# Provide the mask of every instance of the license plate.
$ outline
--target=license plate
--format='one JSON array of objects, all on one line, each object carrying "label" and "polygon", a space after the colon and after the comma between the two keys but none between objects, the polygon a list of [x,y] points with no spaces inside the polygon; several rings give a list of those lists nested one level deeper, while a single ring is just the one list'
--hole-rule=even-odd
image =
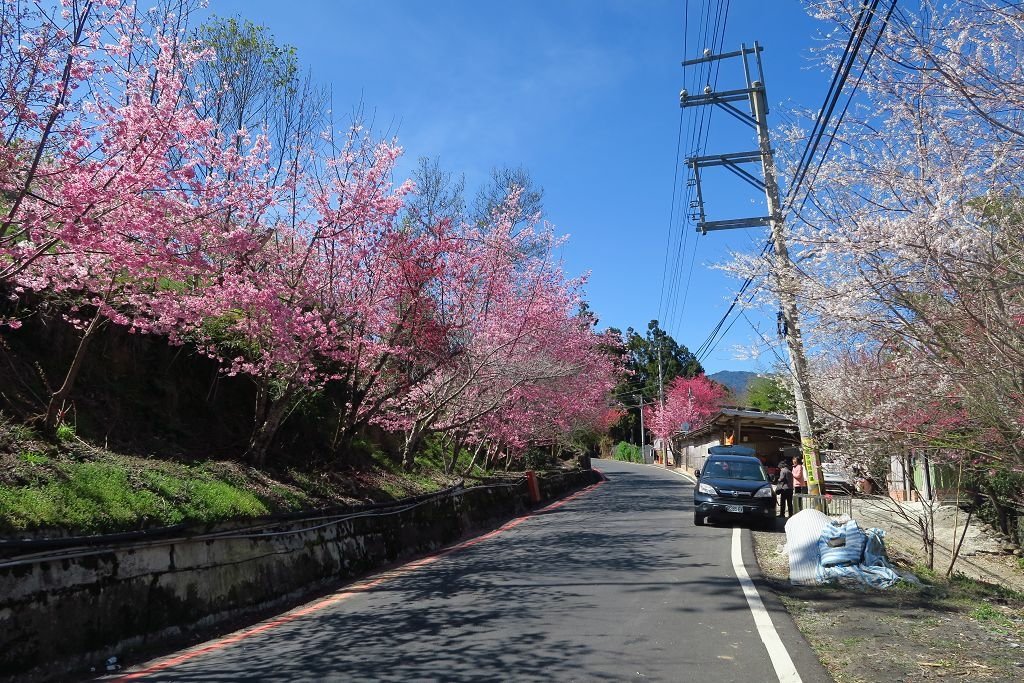
[{"label": "license plate", "polygon": [[728,513],[743,513],[744,509],[742,505],[729,505],[725,507]]}]

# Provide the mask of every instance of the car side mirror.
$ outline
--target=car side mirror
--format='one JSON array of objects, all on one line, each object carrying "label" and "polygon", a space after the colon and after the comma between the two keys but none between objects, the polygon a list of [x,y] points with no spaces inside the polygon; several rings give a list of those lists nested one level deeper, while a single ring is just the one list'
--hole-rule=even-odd
[{"label": "car side mirror", "polygon": [[699,478],[701,473],[701,470],[699,469],[695,469],[695,476]]}]

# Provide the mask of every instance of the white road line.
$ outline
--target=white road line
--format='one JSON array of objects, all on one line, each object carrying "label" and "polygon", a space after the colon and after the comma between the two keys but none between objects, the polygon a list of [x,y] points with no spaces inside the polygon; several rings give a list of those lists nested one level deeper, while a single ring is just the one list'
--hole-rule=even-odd
[{"label": "white road line", "polygon": [[734,526],[732,540],[732,561],[735,572],[753,616],[758,633],[766,648],[780,683],[800,683],[802,680],[787,650],[782,642],[756,589],[746,570],[742,557],[741,540],[741,529]]}]

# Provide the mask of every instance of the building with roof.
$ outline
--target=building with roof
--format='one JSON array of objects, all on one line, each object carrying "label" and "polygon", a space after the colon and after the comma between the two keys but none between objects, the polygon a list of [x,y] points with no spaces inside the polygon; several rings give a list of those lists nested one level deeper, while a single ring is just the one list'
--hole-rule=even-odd
[{"label": "building with roof", "polygon": [[[751,447],[771,473],[775,470],[781,457],[796,458],[800,457],[800,439],[797,423],[787,415],[724,406],[711,420],[695,430],[679,432],[672,440],[668,450],[670,462],[691,472],[703,468],[711,447],[721,445],[741,445]],[[955,474],[952,470],[929,461],[925,454],[893,454],[887,477],[888,491],[873,491],[900,500],[916,500],[923,497],[928,499],[953,500],[957,495]],[[855,475],[835,450],[822,449],[822,454],[826,491],[852,493],[855,486]],[[655,443],[655,452],[660,453],[661,444]]]},{"label": "building with roof", "polygon": [[677,465],[690,470],[701,469],[708,455],[708,449],[713,446],[733,444],[751,447],[766,466],[774,468],[782,456],[792,457],[798,454],[800,441],[797,425],[793,419],[783,414],[764,412],[758,410],[724,407],[710,420],[695,430],[679,433],[672,441],[672,457]]}]

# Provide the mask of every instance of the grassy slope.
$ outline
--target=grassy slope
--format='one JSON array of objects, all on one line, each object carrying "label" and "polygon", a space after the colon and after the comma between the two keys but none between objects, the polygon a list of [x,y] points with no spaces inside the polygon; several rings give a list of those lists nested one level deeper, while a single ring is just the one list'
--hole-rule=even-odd
[{"label": "grassy slope", "polygon": [[441,489],[452,481],[428,455],[414,472],[402,472],[383,457],[371,458],[367,469],[338,472],[313,472],[292,468],[267,473],[234,461],[214,460],[180,461],[142,457],[94,448],[67,432],[57,445],[40,439],[29,429],[0,418],[0,535],[14,536],[35,531],[59,530],[63,533],[100,533],[170,525],[186,522],[211,522],[335,505],[391,500]]}]

